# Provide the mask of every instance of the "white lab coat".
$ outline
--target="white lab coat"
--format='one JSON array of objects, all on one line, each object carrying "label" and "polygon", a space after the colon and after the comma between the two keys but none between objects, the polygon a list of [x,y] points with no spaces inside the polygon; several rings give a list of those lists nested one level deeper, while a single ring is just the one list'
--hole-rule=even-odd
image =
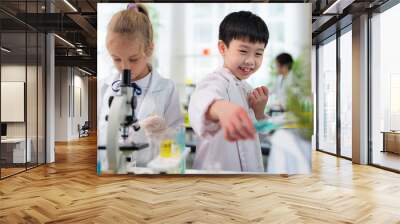
[{"label": "white lab coat", "polygon": [[[274,86],[271,91],[270,94],[270,107],[273,109],[286,109],[287,91],[287,90],[290,86],[291,79],[292,75],[290,72],[285,78],[283,75],[278,75],[276,78]],[[282,107],[284,108],[280,108],[280,104]]]},{"label": "white lab coat", "polygon": [[206,76],[203,80],[198,83],[196,88],[191,97],[189,108],[189,117],[191,125],[196,134],[200,136],[196,149],[196,153],[194,163],[194,168],[204,170],[250,172],[264,172],[262,157],[261,148],[258,136],[253,140],[243,140],[234,142],[230,142],[224,139],[224,133],[219,124],[208,120],[205,117],[206,112],[211,104],[217,100],[227,100],[243,107],[248,113],[252,120],[256,120],[254,112],[249,106],[247,98],[247,93],[252,90],[251,86],[244,81],[238,80],[227,68],[221,68]]},{"label": "white lab coat", "polygon": [[[137,106],[135,110],[135,114],[139,121],[151,115],[158,115],[165,119],[167,126],[174,129],[183,125],[183,116],[180,109],[179,98],[178,92],[173,81],[162,77],[154,70],[150,74],[135,82],[142,90],[142,94],[137,96]],[[109,111],[108,100],[110,96],[115,95],[119,92],[119,83],[121,79],[120,74],[114,74],[101,81],[99,89],[100,96],[97,99],[101,99],[98,120],[98,146],[106,145],[107,125],[105,118]],[[149,146],[148,148],[138,151],[136,155],[136,161],[138,166],[143,166],[156,157],[158,153],[150,148]],[[146,137],[142,128],[135,133],[132,127],[129,132],[134,134],[129,136],[129,140],[137,142],[146,142],[150,141]],[[106,157],[106,150],[99,150],[100,158],[99,158],[102,163],[102,170],[107,170]]]},{"label": "white lab coat", "polygon": [[279,129],[272,135],[271,139],[271,143],[272,147],[268,159],[268,168],[267,170],[269,174],[311,174],[311,143],[301,138],[297,130],[293,129]]}]

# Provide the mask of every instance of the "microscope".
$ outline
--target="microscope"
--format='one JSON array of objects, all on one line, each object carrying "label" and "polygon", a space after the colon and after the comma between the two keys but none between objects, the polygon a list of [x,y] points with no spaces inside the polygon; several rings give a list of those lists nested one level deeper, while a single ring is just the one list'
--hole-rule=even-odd
[{"label": "microscope", "polygon": [[[131,78],[131,70],[124,69],[122,75],[122,81],[120,87],[120,92],[115,96],[110,96],[108,103],[110,108],[109,113],[105,118],[108,122],[107,131],[106,147],[108,164],[108,169],[118,174],[127,174],[127,167],[132,164],[132,153],[148,147],[149,143],[144,143],[128,142],[129,133],[129,129],[132,125],[134,131],[138,131],[140,128],[138,120],[135,115],[135,109],[137,104],[137,100],[130,82]],[[122,145],[120,142],[120,137],[122,138]]]}]

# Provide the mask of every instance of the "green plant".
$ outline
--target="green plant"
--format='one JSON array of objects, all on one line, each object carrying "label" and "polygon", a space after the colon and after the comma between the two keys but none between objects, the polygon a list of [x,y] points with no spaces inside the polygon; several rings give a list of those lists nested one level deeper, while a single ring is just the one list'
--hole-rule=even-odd
[{"label": "green plant", "polygon": [[298,128],[299,128],[301,136],[305,139],[310,140],[313,133],[313,100],[311,88],[311,75],[309,55],[307,49],[299,57],[295,59],[292,68],[292,76],[290,80],[290,88],[287,89],[287,102],[286,102],[289,119],[295,120]]}]

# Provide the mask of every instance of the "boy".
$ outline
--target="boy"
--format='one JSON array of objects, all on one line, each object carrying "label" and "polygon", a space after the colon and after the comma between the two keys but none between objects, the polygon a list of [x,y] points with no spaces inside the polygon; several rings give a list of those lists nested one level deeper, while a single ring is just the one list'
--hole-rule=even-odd
[{"label": "boy", "polygon": [[269,32],[265,22],[258,16],[246,11],[241,11],[228,14],[220,24],[218,48],[224,60],[224,66],[205,77],[197,86],[192,96],[189,106],[189,117],[194,131],[201,137],[196,149],[196,154],[194,162],[194,168],[204,170],[215,170],[253,172],[264,172],[260,143],[252,121],[266,119],[264,109],[268,99],[268,89],[263,86],[253,90],[244,80],[257,71],[262,62],[264,50],[268,42]]}]

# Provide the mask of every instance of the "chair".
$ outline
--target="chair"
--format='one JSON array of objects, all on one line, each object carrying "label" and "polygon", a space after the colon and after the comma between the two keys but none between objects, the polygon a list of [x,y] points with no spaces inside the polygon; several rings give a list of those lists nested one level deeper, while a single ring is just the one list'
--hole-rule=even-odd
[{"label": "chair", "polygon": [[90,124],[89,126],[89,121],[85,121],[85,122],[80,128],[80,126],[78,123],[78,128],[79,138],[83,137],[87,137],[89,134]]}]

